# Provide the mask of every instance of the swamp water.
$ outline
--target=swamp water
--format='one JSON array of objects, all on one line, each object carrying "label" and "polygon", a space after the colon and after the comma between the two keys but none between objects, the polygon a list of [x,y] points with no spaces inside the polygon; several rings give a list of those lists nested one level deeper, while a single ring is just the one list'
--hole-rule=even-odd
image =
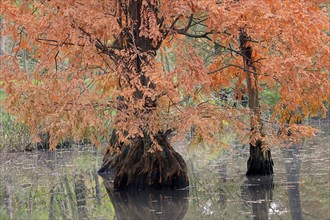
[{"label": "swamp water", "polygon": [[275,165],[273,178],[259,178],[249,179],[245,177],[248,148],[237,147],[224,151],[206,153],[201,149],[193,149],[185,152],[182,145],[178,146],[178,150],[186,160],[189,171],[190,183],[190,191],[168,191],[125,193],[107,191],[105,185],[109,183],[103,181],[101,177],[97,175],[97,169],[101,166],[102,154],[99,150],[88,148],[75,148],[68,150],[58,150],[53,152],[43,151],[19,153],[1,153],[0,158],[0,219],[29,219],[33,220],[54,219],[129,219],[133,220],[142,219],[148,220],[159,219],[167,220],[182,219],[192,220],[199,219],[324,219],[330,219],[330,163],[329,130],[323,130],[323,134],[311,139],[306,140],[304,144],[287,148],[273,148],[272,154]]}]

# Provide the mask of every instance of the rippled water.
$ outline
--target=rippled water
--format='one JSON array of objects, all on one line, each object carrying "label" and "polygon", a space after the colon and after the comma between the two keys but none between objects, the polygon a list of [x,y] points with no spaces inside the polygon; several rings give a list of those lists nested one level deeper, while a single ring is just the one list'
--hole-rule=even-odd
[{"label": "rippled water", "polygon": [[226,151],[206,152],[202,149],[183,150],[182,143],[178,148],[186,160],[188,166],[191,185],[189,191],[166,191],[127,193],[123,193],[106,190],[103,180],[95,173],[101,164],[102,152],[89,148],[76,148],[69,150],[59,150],[55,152],[7,153],[1,153],[0,196],[0,219],[129,219],[189,219],[321,219],[330,219],[330,165],[329,130],[325,129],[326,132],[312,139],[306,140],[304,144],[281,149],[273,149],[273,158],[275,165],[275,175],[271,178],[262,178],[246,179],[245,174],[248,149],[243,147],[236,147]]}]

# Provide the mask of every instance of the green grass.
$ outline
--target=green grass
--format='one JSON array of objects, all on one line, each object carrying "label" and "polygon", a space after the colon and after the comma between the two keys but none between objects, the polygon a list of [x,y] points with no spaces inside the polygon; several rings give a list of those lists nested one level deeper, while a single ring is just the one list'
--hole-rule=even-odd
[{"label": "green grass", "polygon": [[[0,106],[2,102],[2,100],[4,100],[5,96],[5,92],[1,90],[0,91]],[[1,86],[1,81],[0,84]]]}]

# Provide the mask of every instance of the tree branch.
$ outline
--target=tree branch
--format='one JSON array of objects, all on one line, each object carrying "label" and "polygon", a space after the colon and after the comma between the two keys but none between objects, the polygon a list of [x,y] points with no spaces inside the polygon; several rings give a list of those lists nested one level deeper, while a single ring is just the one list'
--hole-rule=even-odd
[{"label": "tree branch", "polygon": [[202,33],[204,34],[193,34],[189,33],[184,29],[173,29],[176,33],[187,36],[187,37],[196,38],[205,38],[211,41],[212,41],[212,39],[208,37],[208,35],[213,33],[213,31]]},{"label": "tree branch", "polygon": [[256,72],[252,71],[251,71],[244,68],[240,66],[234,64],[231,64],[227,65],[218,69],[214,70],[210,72],[208,72],[208,74],[212,74],[218,72],[219,72],[229,67],[235,67],[247,72],[254,73]]}]

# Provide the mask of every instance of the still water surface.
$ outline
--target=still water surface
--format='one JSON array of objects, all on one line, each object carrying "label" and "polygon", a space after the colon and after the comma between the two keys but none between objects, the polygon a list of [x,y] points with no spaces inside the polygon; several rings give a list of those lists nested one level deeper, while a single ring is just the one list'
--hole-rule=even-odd
[{"label": "still water surface", "polygon": [[99,150],[83,147],[52,152],[1,153],[0,158],[1,167],[0,182],[0,219],[29,219],[33,220],[54,219],[130,219],[134,220],[141,219],[151,220],[156,219],[185,219],[189,220],[204,219],[330,219],[330,165],[329,130],[314,138],[306,140],[304,144],[280,149],[273,149],[273,158],[275,165],[275,175],[271,178],[261,178],[247,179],[245,176],[248,148],[240,147],[212,152],[202,149],[195,148],[188,151],[183,149],[185,144],[178,144],[178,149],[185,159],[189,168],[190,186],[190,191],[169,191],[126,193],[107,191],[104,185],[109,183],[104,182],[96,173],[101,164],[102,154]]}]

